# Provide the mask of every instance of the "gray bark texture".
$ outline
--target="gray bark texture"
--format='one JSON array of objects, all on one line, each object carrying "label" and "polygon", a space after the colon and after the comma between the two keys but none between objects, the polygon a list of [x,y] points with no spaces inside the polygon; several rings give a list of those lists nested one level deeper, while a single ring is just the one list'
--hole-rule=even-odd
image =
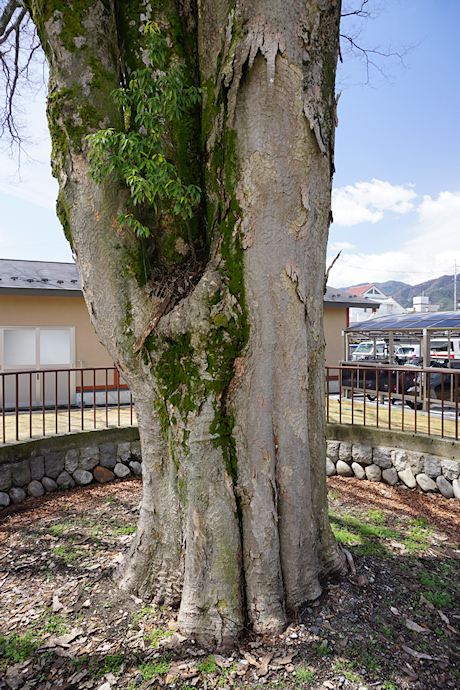
[{"label": "gray bark texture", "polygon": [[[156,602],[178,605],[180,631],[211,645],[231,643],[247,624],[258,632],[275,633],[284,627],[290,613],[321,594],[320,580],[344,569],[327,517],[322,303],[326,244],[328,235],[336,105],[334,94],[340,11],[340,0],[220,0],[144,2],[30,0],[28,5],[50,64],[48,111],[53,144],[53,170],[60,183],[58,210],[74,251],[90,316],[97,332],[133,392],[142,445],[144,494],[138,529],[130,549],[115,576],[120,587]],[[115,219],[126,209],[128,190],[114,175],[96,185],[89,173],[87,135],[104,127],[123,128],[123,118],[109,94],[143,61],[143,26],[148,19],[156,20],[170,43],[173,59],[183,62],[189,79],[203,90],[200,110],[180,136],[174,128],[164,134],[172,160],[202,188],[202,205],[184,230],[161,205],[150,217],[151,237],[142,241]],[[164,248],[177,234],[175,248],[189,248],[188,264],[180,252],[166,254]],[[162,315],[165,294],[171,298]]]}]

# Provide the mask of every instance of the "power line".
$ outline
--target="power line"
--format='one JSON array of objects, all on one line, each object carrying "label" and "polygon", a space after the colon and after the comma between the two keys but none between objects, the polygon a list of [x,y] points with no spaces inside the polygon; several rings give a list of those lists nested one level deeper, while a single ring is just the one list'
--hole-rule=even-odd
[{"label": "power line", "polygon": [[[340,262],[337,266],[351,268],[355,270],[367,271],[393,273],[404,275],[408,274],[427,275],[433,273],[433,269],[428,271],[411,271],[391,269],[382,269],[371,267],[355,266],[347,264]],[[452,269],[454,273],[454,268],[452,268]],[[451,270],[450,268],[446,270]]]}]

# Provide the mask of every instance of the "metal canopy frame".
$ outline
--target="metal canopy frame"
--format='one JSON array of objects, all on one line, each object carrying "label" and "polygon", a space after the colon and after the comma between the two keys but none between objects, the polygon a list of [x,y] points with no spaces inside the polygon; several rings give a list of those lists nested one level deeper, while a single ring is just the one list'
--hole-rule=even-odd
[{"label": "metal canopy frame", "polygon": [[[442,337],[447,338],[447,351],[450,352],[450,342],[452,337],[460,337],[460,311],[451,311],[447,312],[432,312],[416,314],[409,314],[389,315],[371,318],[366,321],[347,327],[343,332],[344,360],[348,360],[349,345],[352,338],[353,341],[374,340],[374,354],[376,350],[376,339],[388,340],[390,363],[394,357],[394,346],[400,342],[411,343],[420,343],[420,350],[423,363],[423,367],[428,367],[430,362],[430,342],[432,337]],[[452,359],[449,357],[449,367]]]}]

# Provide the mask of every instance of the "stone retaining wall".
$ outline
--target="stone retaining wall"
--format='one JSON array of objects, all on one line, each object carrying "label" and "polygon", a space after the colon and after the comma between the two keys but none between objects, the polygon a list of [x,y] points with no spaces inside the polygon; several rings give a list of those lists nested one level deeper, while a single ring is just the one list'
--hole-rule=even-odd
[{"label": "stone retaining wall", "polygon": [[140,441],[137,427],[70,434],[6,446],[0,448],[0,509],[23,502],[27,497],[39,497],[60,488],[71,488],[96,482],[103,483],[119,478],[142,474]]},{"label": "stone retaining wall", "polygon": [[458,457],[458,443],[449,441],[437,444],[436,451],[444,451],[444,455],[435,455],[429,452],[432,448],[430,439],[398,434],[396,437],[390,432],[383,431],[379,433],[373,431],[366,439],[361,427],[354,440],[352,430],[344,431],[337,430],[331,435],[347,437],[327,440],[326,472],[328,476],[337,475],[387,483],[392,486],[399,485],[412,489],[418,486],[425,492],[438,492],[448,499],[455,498],[460,501],[460,461]]},{"label": "stone retaining wall", "polygon": [[[95,482],[103,483],[119,478],[142,474],[141,455],[138,427],[129,427],[107,430],[75,433],[0,447],[0,509],[64,487],[72,488],[77,485],[85,485]],[[327,425],[327,475],[354,476],[372,481],[383,481],[390,485],[402,485],[411,489],[418,486],[425,492],[438,492],[447,498],[455,498],[460,501],[460,442],[410,434],[342,425]]]}]

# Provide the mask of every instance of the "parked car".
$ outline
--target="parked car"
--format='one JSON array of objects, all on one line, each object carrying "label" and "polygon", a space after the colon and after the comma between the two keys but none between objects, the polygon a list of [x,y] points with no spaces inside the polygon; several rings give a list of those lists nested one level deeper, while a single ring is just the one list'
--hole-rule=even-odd
[{"label": "parked car", "polygon": [[449,342],[447,338],[433,338],[430,342],[430,357],[438,361],[460,360],[460,338],[451,338],[450,343],[450,349],[448,349]]},{"label": "parked car", "polygon": [[395,361],[399,364],[414,363],[414,360],[420,357],[420,344],[401,344],[395,348],[394,353]]},{"label": "parked car", "polygon": [[361,342],[351,355],[351,361],[374,360],[381,360],[388,357],[388,344],[383,340],[376,341],[375,346],[375,353],[374,350],[374,341],[369,340]]},{"label": "parked car", "polygon": [[[429,398],[432,400],[442,400],[455,403],[457,398],[460,404],[460,361],[451,361],[449,367],[439,361],[431,360],[430,367],[444,368],[444,372],[436,371],[428,374],[421,372],[417,375],[416,382],[406,391],[410,395],[414,395],[417,389],[417,397],[422,399],[423,391],[424,376],[428,376],[427,385],[429,388]],[[415,406],[415,400],[406,400],[407,403],[413,410]],[[422,405],[422,400],[417,400],[417,409],[421,409]]]},{"label": "parked car", "polygon": [[343,388],[353,388],[354,391],[362,391],[369,400],[375,400],[378,392],[384,392],[390,395],[393,393],[398,394],[407,393],[410,388],[414,388],[416,379],[418,373],[416,369],[412,372],[404,372],[387,367],[381,368],[377,367],[366,367],[367,364],[381,364],[381,362],[375,360],[372,362],[363,362],[363,367],[358,370],[353,368],[341,370],[341,384]]}]

